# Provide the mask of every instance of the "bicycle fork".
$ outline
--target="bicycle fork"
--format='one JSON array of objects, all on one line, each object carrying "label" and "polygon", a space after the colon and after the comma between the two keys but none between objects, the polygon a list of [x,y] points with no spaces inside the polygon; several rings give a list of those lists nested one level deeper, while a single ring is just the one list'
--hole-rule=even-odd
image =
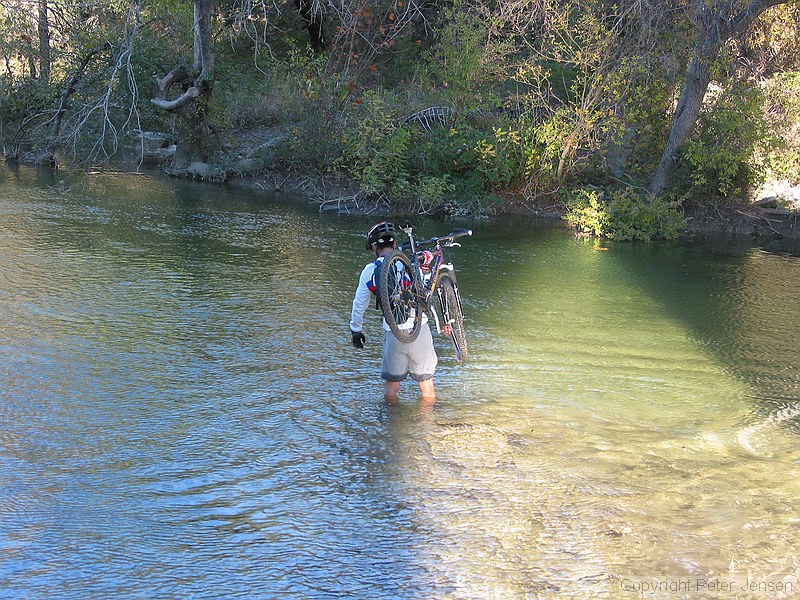
[{"label": "bicycle fork", "polygon": [[[448,306],[447,299],[441,287],[436,285],[435,291],[438,298],[445,326],[451,326],[455,319],[450,316],[450,307]],[[429,317],[432,316],[436,324],[437,333],[442,334],[442,324],[439,318],[438,313],[433,306],[433,303],[429,301],[428,306]],[[454,270],[452,263],[441,264],[438,270],[436,284],[439,281],[439,274],[443,271],[453,274]],[[456,293],[456,300],[458,297],[458,289],[453,276],[451,279],[454,285],[454,289]],[[431,289],[431,296],[433,291]]]}]

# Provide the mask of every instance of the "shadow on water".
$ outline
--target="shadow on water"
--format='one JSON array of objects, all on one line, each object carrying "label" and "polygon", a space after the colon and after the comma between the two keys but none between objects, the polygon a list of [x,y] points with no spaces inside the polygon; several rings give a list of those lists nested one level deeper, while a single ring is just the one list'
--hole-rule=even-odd
[{"label": "shadow on water", "polygon": [[[557,313],[564,331],[571,330],[570,324],[586,316],[586,329],[612,323],[614,313],[621,322],[650,318],[655,327],[658,315],[648,315],[638,293],[663,309],[669,319],[685,328],[698,348],[716,358],[718,365],[751,389],[754,408],[767,416],[789,408],[800,399],[800,377],[797,366],[800,343],[800,316],[795,307],[800,306],[800,243],[788,241],[770,241],[761,246],[743,238],[711,238],[690,244],[668,243],[626,243],[592,240],[574,240],[560,227],[517,219],[480,233],[491,247],[495,238],[506,249],[492,265],[492,249],[481,257],[481,264],[466,264],[467,274],[461,277],[477,287],[484,280],[499,289],[485,307],[480,299],[471,298],[482,322],[501,327],[501,315],[515,314],[514,297],[529,310],[532,319]],[[591,338],[580,329],[575,332],[576,338]],[[797,431],[797,423],[790,419],[786,422]],[[625,292],[629,288],[637,290],[636,294]]]},{"label": "shadow on water", "polygon": [[609,244],[608,265],[613,272],[623,272],[647,294],[662,305],[672,319],[683,324],[700,347],[714,357],[726,371],[744,383],[752,392],[753,409],[765,417],[776,419],[800,434],[800,374],[797,363],[800,346],[800,314],[796,311],[800,303],[800,250],[791,244],[772,246],[780,252],[771,252],[745,240],[720,238],[689,245],[661,244]]}]

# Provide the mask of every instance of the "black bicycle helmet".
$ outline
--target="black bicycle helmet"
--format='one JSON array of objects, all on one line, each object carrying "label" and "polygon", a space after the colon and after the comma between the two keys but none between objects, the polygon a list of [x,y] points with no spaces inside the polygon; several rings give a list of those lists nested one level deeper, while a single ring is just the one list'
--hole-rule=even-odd
[{"label": "black bicycle helmet", "polygon": [[366,246],[367,250],[371,250],[373,244],[387,244],[395,241],[395,229],[392,223],[384,221],[372,226],[367,233],[366,240]]}]

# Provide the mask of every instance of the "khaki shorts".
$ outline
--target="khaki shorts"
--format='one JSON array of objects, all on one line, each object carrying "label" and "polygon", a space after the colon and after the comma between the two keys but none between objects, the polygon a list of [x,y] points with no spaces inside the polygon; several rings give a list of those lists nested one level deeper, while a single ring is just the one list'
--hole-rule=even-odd
[{"label": "khaki shorts", "polygon": [[391,331],[384,331],[384,339],[381,372],[381,379],[394,382],[403,381],[409,375],[416,381],[423,381],[433,378],[438,361],[435,351],[431,332],[428,324],[423,324],[416,340],[407,344],[399,342]]}]

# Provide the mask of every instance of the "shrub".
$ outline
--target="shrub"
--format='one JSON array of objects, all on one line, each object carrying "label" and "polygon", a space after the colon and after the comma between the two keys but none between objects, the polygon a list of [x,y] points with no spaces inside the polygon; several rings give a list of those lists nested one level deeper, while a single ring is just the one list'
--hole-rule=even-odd
[{"label": "shrub", "polygon": [[582,188],[565,193],[565,203],[568,211],[564,218],[569,224],[580,232],[620,240],[674,239],[679,235],[685,226],[678,202],[645,195],[631,188],[606,192],[597,188],[591,189]]},{"label": "shrub", "polygon": [[223,56],[218,59],[219,82],[214,91],[214,99],[216,111],[222,121],[240,129],[308,121],[316,115],[327,113],[319,108],[331,106],[330,98],[336,95],[337,79],[326,74],[324,59],[303,48],[290,46],[285,60],[281,61],[269,56],[263,56],[258,70],[251,65],[243,65],[235,59]]},{"label": "shrub", "polygon": [[505,189],[513,183],[521,181],[524,176],[524,148],[519,130],[512,127],[505,128],[501,127],[492,127],[492,132],[478,140],[475,150],[478,160],[477,168],[489,190]]},{"label": "shrub", "polygon": [[776,75],[764,85],[765,103],[765,114],[771,128],[778,136],[778,143],[765,155],[764,160],[768,178],[800,182],[800,72],[790,72]]},{"label": "shrub", "polygon": [[339,166],[349,172],[359,183],[363,191],[372,195],[385,195],[393,199],[410,198],[417,200],[421,212],[436,212],[442,205],[446,194],[453,190],[450,174],[432,157],[426,157],[418,144],[417,133],[412,128],[399,125],[393,119],[390,104],[386,96],[374,91],[366,91],[361,100],[360,108],[353,116],[356,123],[345,130],[342,136],[342,152]]},{"label": "shrub", "polygon": [[717,97],[702,114],[695,135],[689,140],[684,151],[683,177],[677,179],[691,183],[690,194],[704,200],[709,196],[729,196],[743,193],[764,179],[764,170],[755,159],[756,151],[761,148],[766,149],[775,143],[763,118],[763,96],[759,89],[742,86],[735,86],[719,92]]},{"label": "shrub", "polygon": [[602,190],[581,188],[576,190],[571,190],[564,193],[564,203],[567,209],[567,213],[564,217],[568,224],[581,233],[590,234],[597,236],[608,235],[610,219],[607,208],[602,200]]},{"label": "shrub", "polygon": [[363,96],[360,110],[354,115],[356,121],[353,126],[346,129],[342,137],[343,160],[339,164],[357,180],[364,191],[370,194],[386,194],[394,196],[404,196],[409,193],[410,177],[406,160],[410,145],[411,138],[409,130],[395,125],[384,97],[376,91],[366,91]]},{"label": "shrub", "polygon": [[679,202],[659,197],[653,197],[643,194],[632,188],[627,188],[611,192],[608,206],[611,228],[611,238],[622,240],[674,239],[678,237],[685,226]]},{"label": "shrub", "polygon": [[510,36],[496,34],[497,22],[475,6],[471,9],[465,2],[457,0],[445,13],[440,26],[436,32],[437,42],[420,65],[416,78],[442,101],[460,111],[485,105],[492,102],[486,95],[493,96],[496,83],[505,77],[504,70],[508,64],[508,58],[515,50]]}]

